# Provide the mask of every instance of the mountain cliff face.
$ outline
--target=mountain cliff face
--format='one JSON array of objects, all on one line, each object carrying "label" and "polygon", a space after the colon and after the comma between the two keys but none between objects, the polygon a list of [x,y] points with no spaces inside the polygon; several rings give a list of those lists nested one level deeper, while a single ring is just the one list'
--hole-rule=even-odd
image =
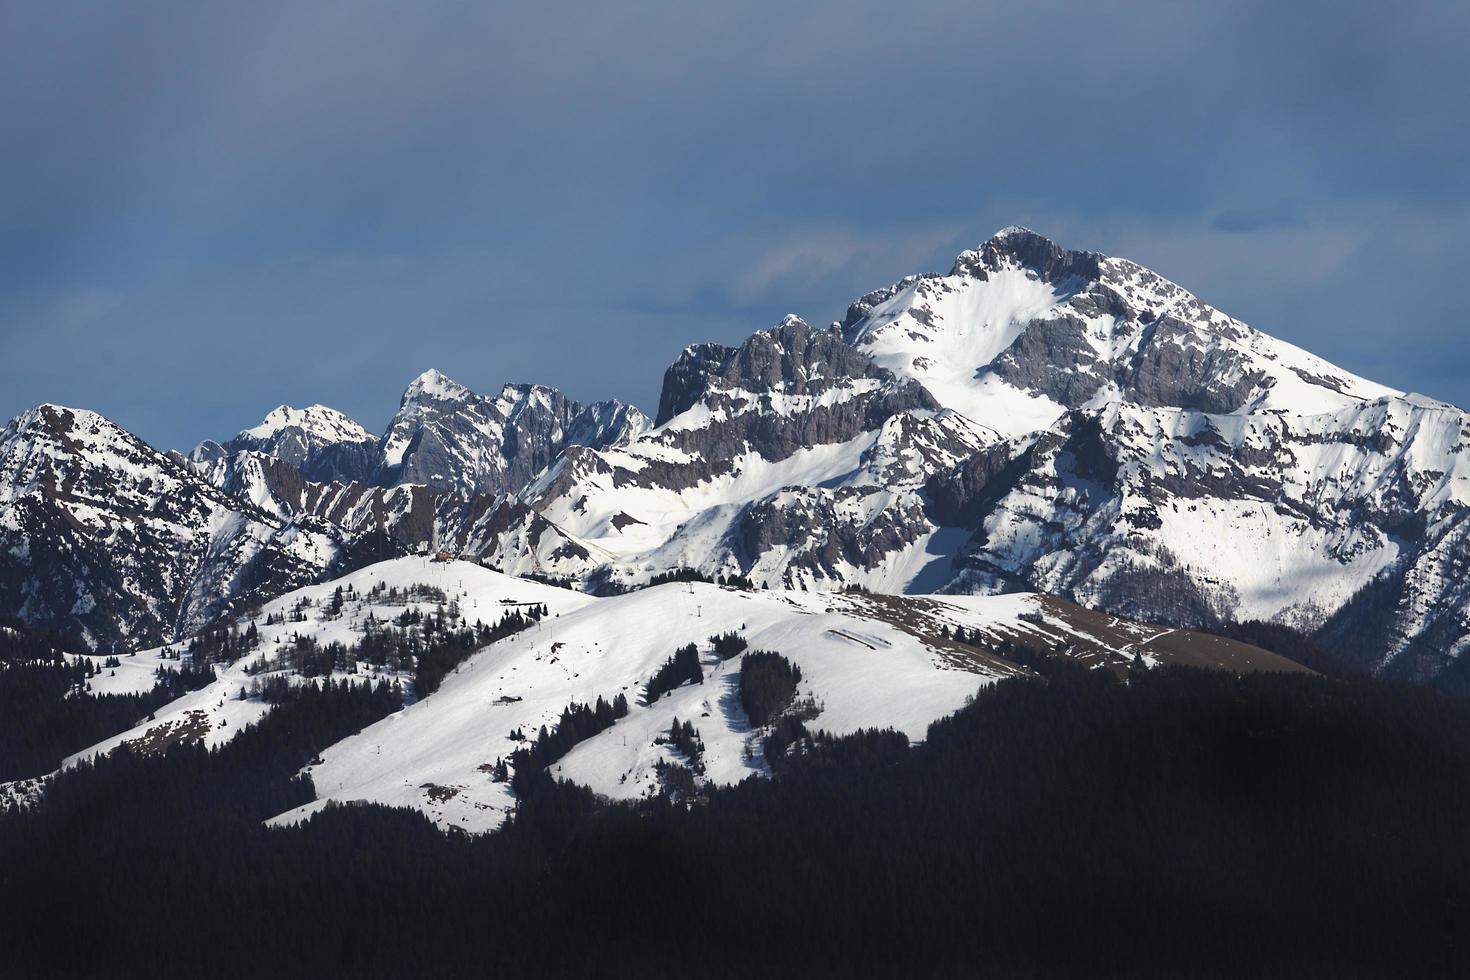
[{"label": "mountain cliff face", "polygon": [[[655,422],[620,402],[583,405],[550,388],[516,384],[482,396],[432,370],[413,380],[381,438],[328,408],[280,409],[226,443],[202,443],[185,466],[88,414],[89,438],[150,460],[149,506],[187,510],[188,548],[241,551],[219,568],[260,567],[269,586],[357,557],[445,547],[513,572],[563,575],[610,592],[679,566],[810,590],[860,585],[882,592],[1048,592],[1126,616],[1191,626],[1254,618],[1277,620],[1331,639],[1367,669],[1425,678],[1445,669],[1469,644],[1470,420],[1462,410],[1361,379],[1217,311],[1177,285],[1127,260],[1068,250],[1026,229],[1010,228],[957,257],[949,273],[912,276],[863,296],[826,330],[792,316],[736,346],[694,344],[667,369]],[[92,638],[168,631],[262,588],[254,573],[150,570],[149,600],[136,602],[71,586],[146,544],[127,520],[86,524],[48,483],[7,462],[4,505],[11,606],[36,619],[87,619]],[[37,409],[7,429],[7,461],[37,426],[64,409]],[[52,436],[58,457],[89,473],[99,465]],[[299,536],[316,534],[320,552],[302,558]],[[38,559],[55,540],[71,542],[62,556]],[[68,587],[40,588],[42,573]]]},{"label": "mountain cliff face", "polygon": [[922,382],[940,402],[1013,437],[1046,427],[1069,408],[1118,402],[1220,414],[1279,412],[1306,415],[1332,411],[1397,392],[1361,379],[1212,309],[1182,288],[1127,260],[1067,250],[1026,229],[1008,228],[977,249],[961,253],[949,275],[916,276],[865,296],[850,308],[842,325],[845,339],[895,373]]},{"label": "mountain cliff face", "polygon": [[[478,394],[432,369],[415,378],[404,392],[399,407],[381,438],[335,410],[317,405],[302,410],[281,405],[261,422],[225,443],[201,442],[189,458],[217,486],[250,495],[263,507],[280,489],[293,496],[295,489],[282,486],[281,463],[307,483],[357,483],[386,488],[416,484],[463,499],[519,491],[559,453],[570,446],[613,447],[649,429],[648,419],[635,407],[611,400],[582,406],[557,390],[537,385],[507,385],[494,397]],[[289,511],[295,506],[284,498],[277,505]]]},{"label": "mountain cliff face", "polygon": [[614,581],[636,583],[659,571],[681,566],[801,585],[854,582],[896,588],[909,584],[914,553],[933,532],[918,491],[927,475],[950,466],[996,438],[993,433],[940,406],[921,384],[894,375],[843,340],[837,329],[817,330],[794,316],[756,335],[739,348],[691,347],[667,373],[660,413],[675,412],[653,432],[611,451],[584,449],[565,453],[524,495],[543,516],[607,557],[601,574]]},{"label": "mountain cliff face", "polygon": [[536,385],[507,385],[494,397],[479,395],[432,369],[411,382],[381,442],[373,481],[381,485],[419,484],[460,496],[514,492],[522,488],[564,449],[574,446],[611,447],[639,435],[649,427],[645,416],[634,407],[611,401],[583,406],[554,389]]}]

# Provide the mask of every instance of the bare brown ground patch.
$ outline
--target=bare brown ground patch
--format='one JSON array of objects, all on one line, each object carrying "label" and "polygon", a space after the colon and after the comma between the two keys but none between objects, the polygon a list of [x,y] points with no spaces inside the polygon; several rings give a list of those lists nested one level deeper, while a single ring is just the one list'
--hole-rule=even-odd
[{"label": "bare brown ground patch", "polygon": [[920,640],[950,667],[976,673],[999,674],[1006,676],[1030,673],[1025,668],[996,654],[967,644],[957,643],[944,633],[953,622],[953,609],[928,597],[884,594],[851,593],[841,595],[833,605],[836,609],[889,624]]},{"label": "bare brown ground patch", "polygon": [[173,746],[196,744],[203,741],[212,726],[204,710],[195,709],[190,711],[181,719],[156,725],[150,728],[137,738],[125,741],[121,744],[136,753],[155,753],[164,751]]},{"label": "bare brown ground patch", "polygon": [[1245,643],[1195,631],[1172,629],[1101,613],[1055,597],[1035,596],[1036,613],[1021,622],[980,626],[981,646],[955,642],[949,635],[966,618],[939,597],[852,593],[834,597],[833,609],[885,622],[923,641],[947,666],[974,672],[1014,675],[1030,673],[1024,666],[1004,656],[1009,649],[1033,655],[1064,656],[1083,665],[1125,673],[1140,654],[1162,663],[1245,672],[1264,671],[1311,672],[1287,658]]},{"label": "bare brown ground patch", "polygon": [[421,786],[429,800],[435,803],[442,803],[460,794],[460,788],[431,783],[426,783]]},{"label": "bare brown ground patch", "polygon": [[1126,669],[1135,654],[1143,654],[1167,664],[1245,672],[1267,671],[1288,672],[1312,672],[1307,668],[1286,658],[1246,643],[1195,631],[1144,624],[1088,609],[1055,597],[1045,596],[1038,599],[1046,615],[1060,620],[1075,633],[1092,638],[1090,656],[1100,659],[1104,665],[1117,669]]}]

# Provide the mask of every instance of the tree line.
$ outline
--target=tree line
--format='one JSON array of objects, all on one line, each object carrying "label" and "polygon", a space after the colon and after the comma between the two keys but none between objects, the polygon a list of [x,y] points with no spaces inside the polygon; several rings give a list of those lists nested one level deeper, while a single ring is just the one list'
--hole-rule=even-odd
[{"label": "tree line", "polygon": [[[695,801],[665,797],[619,806],[545,775],[535,781],[502,831],[479,837],[437,831],[420,813],[373,806],[332,806],[301,827],[265,828],[260,821],[310,798],[296,770],[326,741],[392,705],[350,710],[360,692],[306,693],[214,753],[184,746],[157,757],[121,754],[67,775],[35,814],[0,817],[0,921],[7,923],[6,969],[19,975],[224,976],[279,972],[339,975],[659,976],[848,975],[1143,976],[1458,976],[1470,967],[1470,841],[1470,704],[1433,690],[1295,674],[1243,676],[1167,667],[1117,677],[1051,660],[1033,676],[995,682],[914,745],[894,731],[834,737],[802,728],[774,777],[703,789]],[[132,897],[78,919],[77,901],[97,893]]]},{"label": "tree line", "polygon": [[105,670],[114,670],[122,663],[115,657],[106,658],[100,668],[92,658],[68,656],[39,635],[22,628],[0,630],[0,782],[42,776],[56,769],[66,757],[137,725],[163,705],[214,680],[213,668],[181,659],[178,667],[158,666],[153,687],[144,692],[100,694],[88,690],[88,680]]}]

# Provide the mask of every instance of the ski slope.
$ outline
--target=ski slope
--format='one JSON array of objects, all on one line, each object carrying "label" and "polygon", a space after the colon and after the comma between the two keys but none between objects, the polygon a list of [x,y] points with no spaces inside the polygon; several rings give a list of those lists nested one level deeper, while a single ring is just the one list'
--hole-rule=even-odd
[{"label": "ski slope", "polygon": [[[625,695],[631,711],[611,727],[578,745],[550,771],[613,799],[634,799],[656,791],[658,763],[685,761],[671,746],[657,743],[676,719],[693,722],[705,747],[702,759],[707,781],[727,785],[764,771],[760,738],[739,705],[739,673],[744,654],[722,663],[709,642],[712,635],[736,631],[748,641],[747,651],[773,650],[795,663],[803,674],[795,701],[808,704],[809,727],[842,735],[866,728],[892,728],[921,740],[932,722],[958,709],[984,685],[1025,671],[1014,663],[947,639],[956,625],[1038,649],[1057,649],[1095,667],[1122,664],[1138,653],[1146,663],[1167,662],[1172,656],[1147,645],[1168,631],[1106,617],[1037,595],[907,597],[789,591],[743,591],[702,583],[662,585],[617,597],[584,600],[580,607],[553,614],[532,629],[489,645],[467,660],[434,694],[326,750],[310,770],[319,799],[277,818],[281,823],[301,820],[330,802],[366,801],[418,808],[441,826],[479,832],[497,828],[516,803],[507,783],[494,782],[490,770],[519,747],[510,732],[552,728],[566,706]],[[642,704],[643,685],[675,649],[689,642],[699,645],[704,681],[683,685],[651,705]],[[1242,645],[1206,637],[1191,654],[1201,663],[1245,669],[1293,669],[1295,665]]]},{"label": "ski slope", "polygon": [[[637,798],[654,789],[656,762],[677,760],[672,748],[652,744],[677,718],[693,721],[703,740],[709,779],[728,784],[764,770],[759,762],[746,760],[746,746],[758,749],[758,738],[739,706],[738,684],[741,656],[721,664],[706,639],[713,634],[737,631],[747,638],[751,649],[775,650],[797,664],[804,674],[797,699],[813,697],[822,709],[812,725],[840,734],[870,727],[894,727],[921,738],[930,722],[955,710],[982,685],[1014,671],[1003,666],[944,662],[921,638],[861,614],[857,598],[819,593],[744,592],[701,583],[666,585],[592,602],[483,649],[446,680],[435,694],[327,750],[311,771],[319,801],[280,818],[293,821],[332,801],[366,800],[421,809],[441,825],[479,832],[496,828],[515,803],[507,784],[493,782],[486,769],[518,748],[509,732],[553,726],[565,706],[625,694],[631,713],[574,750],[551,770],[613,798]],[[700,645],[705,683],[680,687],[650,707],[639,704],[643,684],[678,647],[691,642]],[[1003,596],[978,614],[954,606],[957,618],[1017,618],[1025,601]]]}]

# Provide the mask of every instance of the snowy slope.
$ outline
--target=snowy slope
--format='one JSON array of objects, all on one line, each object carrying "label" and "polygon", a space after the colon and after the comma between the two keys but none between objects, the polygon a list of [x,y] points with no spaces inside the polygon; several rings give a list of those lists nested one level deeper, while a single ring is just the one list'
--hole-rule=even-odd
[{"label": "snowy slope", "polygon": [[[898,597],[780,591],[742,591],[698,583],[665,585],[602,600],[583,597],[576,608],[557,611],[536,628],[489,645],[463,664],[433,695],[325,751],[311,771],[319,801],[279,818],[296,821],[331,801],[368,800],[420,808],[440,824],[476,831],[497,827],[515,800],[507,784],[494,781],[488,769],[517,748],[510,731],[552,727],[566,706],[624,694],[632,707],[628,716],[575,748],[552,771],[614,798],[637,798],[656,785],[655,765],[679,759],[669,746],[655,743],[677,717],[694,723],[704,743],[707,779],[728,784],[762,771],[760,739],[739,706],[738,678],[743,655],[722,663],[709,647],[708,636],[733,630],[747,639],[750,650],[773,649],[797,664],[804,675],[796,699],[816,702],[814,726],[839,734],[872,727],[892,727],[920,739],[931,722],[959,708],[979,687],[1024,669],[984,649],[950,642],[947,633],[957,625],[1036,649],[1057,650],[1093,666],[1126,666],[1136,654],[1148,663],[1182,661],[1244,669],[1298,669],[1293,664],[1242,644],[1192,635],[1194,646],[1158,644],[1171,630],[1114,620],[1037,596]],[[698,643],[706,680],[680,687],[651,706],[639,703],[643,684],[678,646]]]},{"label": "snowy slope", "polygon": [[793,317],[738,347],[690,346],[666,374],[657,428],[615,451],[564,453],[525,494],[552,523],[588,544],[589,558],[565,557],[558,572],[634,583],[680,565],[813,589],[858,584],[888,592],[1043,590],[1124,614],[1185,625],[1254,618],[1274,619],[1354,645],[1364,667],[1430,677],[1470,641],[1470,530],[1464,483],[1470,420],[1459,408],[1369,382],[1230,317],[1127,259],[1067,250],[1026,229],[1009,228],[957,258],[949,274],[909,277],[857,300],[833,331],[815,331]]},{"label": "snowy slope", "polygon": [[506,567],[530,572],[568,559],[587,565],[595,553],[498,489],[525,484],[566,446],[613,447],[644,430],[648,422],[636,408],[609,401],[584,406],[547,387],[508,384],[496,398],[479,396],[432,371],[413,383],[383,441],[330,407],[280,407],[224,444],[203,442],[190,457],[160,452],[97,413],[48,404],[27,411],[0,430],[0,612],[38,626],[57,628],[93,650],[132,650],[187,636],[214,620],[367,560],[432,549],[504,553]]},{"label": "snowy slope", "polygon": [[1465,517],[1470,508],[1470,417],[1446,405],[1385,397],[1317,416],[1270,413],[1225,416],[1121,404],[1070,414],[1045,433],[996,448],[993,461],[977,458],[931,487],[953,520],[973,520],[975,529],[961,556],[953,589],[1034,588],[1140,618],[1195,624],[1219,620],[1271,619],[1308,631],[1326,627],[1338,644],[1345,637],[1362,646],[1365,668],[1381,667],[1409,652],[1409,676],[1433,676],[1444,662],[1422,662],[1414,651],[1432,639],[1443,655],[1470,631],[1470,599],[1459,571],[1467,561]]},{"label": "snowy slope", "polygon": [[[302,409],[281,405],[269,412],[261,423],[243,430],[221,447],[227,452],[249,449],[262,451],[299,465],[327,448],[341,444],[374,442],[377,438],[363,426],[335,409],[320,405],[312,405]],[[206,442],[193,454],[196,459],[209,451],[205,448],[219,444]]]},{"label": "snowy slope", "polygon": [[[938,405],[921,385],[896,377],[844,342],[836,330],[816,330],[793,316],[735,348],[689,347],[666,375],[660,426],[623,446],[603,451],[582,449],[566,452],[523,495],[545,519],[607,558],[601,562],[601,577],[622,583],[640,583],[661,570],[683,566],[788,585],[853,582],[896,592],[912,585],[938,529],[926,519],[919,489],[933,472],[945,470],[1000,437],[993,431]],[[566,561],[562,573],[583,574],[588,566]]]},{"label": "snowy slope", "polygon": [[[667,371],[656,429],[614,450],[565,452],[524,494],[545,519],[586,545],[601,578],[636,583],[661,570],[683,566],[793,586],[826,587],[857,583],[887,592],[955,587],[960,545],[976,528],[935,511],[930,484],[981,451],[1008,440],[1013,456],[1028,439],[1061,423],[1069,411],[1103,411],[1127,405],[1269,418],[1284,413],[1332,413],[1398,394],[1344,372],[1211,309],[1189,293],[1128,261],[1065,250],[1025,229],[1011,228],[958,257],[950,274],[911,277],[855,302],[840,328],[822,333],[792,316],[738,348],[696,344]],[[1361,586],[1364,578],[1356,572],[1334,585],[1339,603]],[[572,555],[556,571],[585,575],[588,562]]]},{"label": "snowy slope", "polygon": [[[214,746],[230,739],[240,728],[263,717],[270,707],[258,698],[239,697],[254,684],[277,674],[301,682],[285,665],[285,653],[296,634],[314,637],[322,646],[335,641],[349,645],[362,636],[363,622],[370,614],[382,623],[411,607],[431,612],[437,603],[426,600],[385,601],[370,598],[375,585],[403,590],[417,585],[438,588],[457,603],[464,621],[494,623],[514,603],[545,603],[553,613],[574,610],[594,600],[585,595],[503,575],[469,562],[440,563],[417,557],[381,562],[325,584],[303,588],[263,605],[256,615],[237,621],[240,630],[253,623],[260,635],[259,648],[232,664],[215,666],[216,681],[158,709],[153,719],[68,757],[65,767],[107,752],[126,742],[147,748],[182,739]],[[139,692],[152,688],[156,669],[179,666],[173,656],[187,648],[185,644],[150,649],[119,658],[120,666],[89,679],[88,688],[95,693]],[[408,683],[408,675],[363,665],[360,673],[334,676],[364,682],[384,680]],[[339,586],[359,597],[348,601],[340,617],[329,617],[325,607]],[[293,621],[288,614],[303,607],[305,621]],[[266,623],[271,617],[284,618],[283,623]]]},{"label": "snowy slope", "polygon": [[[64,760],[68,767],[128,744],[134,751],[156,751],[178,742],[220,745],[271,710],[253,690],[272,676],[305,683],[291,668],[290,651],[298,636],[350,646],[362,637],[370,619],[381,625],[414,608],[425,614],[453,607],[465,623],[494,623],[508,610],[528,604],[545,605],[548,615],[533,627],[480,648],[425,699],[413,702],[409,665],[400,672],[362,662],[333,680],[402,683],[409,695],[407,708],[326,750],[311,771],[319,800],[278,819],[297,820],[333,800],[369,800],[420,808],[440,824],[479,831],[496,828],[516,801],[507,783],[493,781],[488,768],[515,750],[510,731],[553,727],[566,706],[625,695],[632,710],[611,728],[574,748],[552,771],[613,798],[632,799],[653,791],[658,763],[680,760],[662,738],[676,717],[694,723],[704,743],[705,780],[728,784],[764,771],[761,738],[740,709],[738,680],[744,653],[722,663],[708,644],[712,634],[739,633],[753,650],[775,650],[797,664],[804,676],[796,698],[811,726],[835,733],[889,726],[921,739],[931,722],[957,709],[981,686],[1026,669],[1004,655],[1011,647],[1069,657],[1088,667],[1124,670],[1135,664],[1183,663],[1240,670],[1296,670],[1291,662],[1234,641],[1116,619],[1043,596],[896,596],[788,591],[741,591],[701,583],[665,585],[605,599],[516,578],[467,562],[438,562],[416,557],[386,561],[276,599],[233,625],[258,631],[258,644],[233,663],[215,665],[215,681],[158,709],[151,718]],[[94,693],[141,691],[151,688],[157,668],[177,667],[186,644],[129,654],[88,681]],[[681,686],[652,705],[641,704],[642,685],[678,646],[697,643],[706,677],[702,684]],[[0,786],[8,805],[22,805],[44,789],[45,778]],[[956,626],[983,634],[980,645],[951,640]],[[330,603],[340,588],[345,599],[335,615]]]}]

